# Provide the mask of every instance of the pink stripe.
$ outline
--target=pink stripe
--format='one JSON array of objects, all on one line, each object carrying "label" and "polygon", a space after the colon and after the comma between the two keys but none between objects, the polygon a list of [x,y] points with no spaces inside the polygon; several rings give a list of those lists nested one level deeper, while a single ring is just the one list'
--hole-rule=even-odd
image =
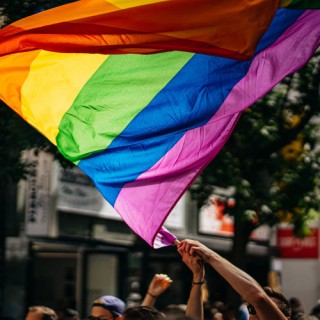
[{"label": "pink stripe", "polygon": [[161,230],[162,225],[173,207],[194,179],[216,155],[226,142],[243,110],[251,105],[265,94],[286,76],[302,67],[309,59],[319,45],[320,35],[320,11],[306,11],[274,44],[256,56],[246,76],[235,86],[218,111],[205,126],[188,131],[172,149],[156,164],[149,170],[144,173],[134,182],[126,185],[120,193],[114,206],[131,229],[152,246],[156,248],[172,244],[175,237],[165,230]]},{"label": "pink stripe", "polygon": [[[219,151],[232,132],[234,125],[238,119],[239,115],[235,114],[220,120],[217,124],[213,122],[209,125],[204,126],[187,132],[179,141],[157,164],[140,176],[138,180],[125,186],[121,191],[114,207],[131,229],[152,246],[157,247],[161,247],[169,244],[162,231],[153,245],[155,235],[163,224],[168,214],[194,178],[208,163]],[[210,135],[210,139],[206,138]],[[174,240],[173,236],[170,240]]]}]

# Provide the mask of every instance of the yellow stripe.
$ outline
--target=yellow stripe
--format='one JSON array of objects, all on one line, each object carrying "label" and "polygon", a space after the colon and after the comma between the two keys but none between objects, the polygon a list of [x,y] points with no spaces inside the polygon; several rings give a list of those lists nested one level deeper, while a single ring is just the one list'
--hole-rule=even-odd
[{"label": "yellow stripe", "polygon": [[101,65],[106,60],[108,56],[104,55],[82,54],[65,54],[42,51],[32,63],[29,74],[21,89],[21,94],[22,112],[27,121],[36,128],[54,144],[56,144],[56,137],[58,133],[58,127],[63,116],[70,107],[81,89],[90,78]]},{"label": "yellow stripe", "polygon": [[145,5],[155,3],[169,1],[167,0],[130,0],[132,1],[124,0],[106,0],[106,2],[110,3],[115,6],[121,9],[131,8],[132,7]]}]

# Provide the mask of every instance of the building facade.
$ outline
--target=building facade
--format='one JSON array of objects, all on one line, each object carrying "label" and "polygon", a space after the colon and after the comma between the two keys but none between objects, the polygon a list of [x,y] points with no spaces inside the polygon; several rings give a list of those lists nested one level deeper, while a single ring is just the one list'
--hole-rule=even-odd
[{"label": "building facade", "polygon": [[[174,303],[179,304],[187,302],[191,281],[190,271],[185,267],[174,246],[155,250],[134,234],[96,189],[90,179],[77,168],[62,168],[50,155],[43,152],[35,153],[31,151],[26,154],[31,170],[27,180],[21,181],[18,186],[17,199],[17,214],[20,220],[19,230],[15,235],[6,237],[6,251],[4,289],[2,315],[22,320],[29,305],[45,305],[58,310],[68,307],[77,309],[83,318],[88,315],[90,303],[96,298],[104,294],[116,295],[126,301],[129,306],[139,303],[147,289],[149,283],[155,273],[167,273],[173,280],[173,284],[167,292],[157,300],[158,308]],[[198,212],[187,191],[172,211],[164,225],[180,239],[188,238],[197,239],[227,257],[230,253],[233,235],[220,233],[216,230],[205,228],[206,223]],[[261,284],[266,284],[270,263],[268,241],[250,241],[248,248],[248,270]],[[212,269],[206,273],[210,300],[223,300],[227,293],[227,285]]]}]

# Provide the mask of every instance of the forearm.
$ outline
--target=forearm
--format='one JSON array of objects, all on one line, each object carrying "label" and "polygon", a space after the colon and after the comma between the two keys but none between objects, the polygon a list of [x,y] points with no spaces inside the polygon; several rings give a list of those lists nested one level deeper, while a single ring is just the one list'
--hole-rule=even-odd
[{"label": "forearm", "polygon": [[263,292],[263,290],[259,284],[249,275],[229,262],[229,261],[225,259],[218,254],[212,251],[210,255],[208,262],[230,285],[247,301],[251,304],[254,304],[254,296],[259,292]]},{"label": "forearm", "polygon": [[204,261],[212,266],[247,302],[253,305],[260,320],[267,320],[271,319],[276,320],[285,320],[287,319],[276,305],[257,282],[249,275],[210,249],[199,242],[194,240],[189,240],[187,239],[180,242],[179,245],[178,250],[186,253],[190,255],[200,255]]},{"label": "forearm", "polygon": [[144,306],[153,307],[155,304],[157,297],[163,293],[169,287],[172,282],[172,280],[165,274],[155,274],[151,281],[149,285],[148,290],[140,306]]},{"label": "forearm", "polygon": [[208,262],[241,296],[250,304],[254,305],[260,320],[267,320],[271,319],[276,320],[287,320],[287,319],[273,302],[267,295],[259,284],[249,275],[240,269],[238,268],[222,257],[214,252],[213,251]]},{"label": "forearm", "polygon": [[205,271],[204,266],[204,261],[200,256],[187,254],[180,248],[178,246],[178,251],[181,256],[183,261],[188,267],[192,271],[193,277],[192,285],[187,305],[186,313],[186,317],[190,318],[194,320],[203,320],[204,316],[203,311],[202,286],[204,282]]},{"label": "forearm", "polygon": [[186,311],[186,317],[190,318],[194,320],[203,320],[204,317],[203,312],[202,288],[202,284],[194,284],[191,289]]},{"label": "forearm", "polygon": [[147,293],[144,298],[141,304],[141,306],[154,307],[156,300],[157,297],[153,295],[148,292]]}]

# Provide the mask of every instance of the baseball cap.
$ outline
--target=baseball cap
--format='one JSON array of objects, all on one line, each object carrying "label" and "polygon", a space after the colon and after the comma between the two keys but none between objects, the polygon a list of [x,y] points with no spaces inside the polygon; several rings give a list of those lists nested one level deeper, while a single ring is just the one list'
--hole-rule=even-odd
[{"label": "baseball cap", "polygon": [[106,295],[99,298],[93,302],[91,307],[98,306],[106,309],[113,313],[114,315],[119,316],[123,313],[126,307],[125,308],[125,303],[120,299],[116,297],[110,295]]}]

